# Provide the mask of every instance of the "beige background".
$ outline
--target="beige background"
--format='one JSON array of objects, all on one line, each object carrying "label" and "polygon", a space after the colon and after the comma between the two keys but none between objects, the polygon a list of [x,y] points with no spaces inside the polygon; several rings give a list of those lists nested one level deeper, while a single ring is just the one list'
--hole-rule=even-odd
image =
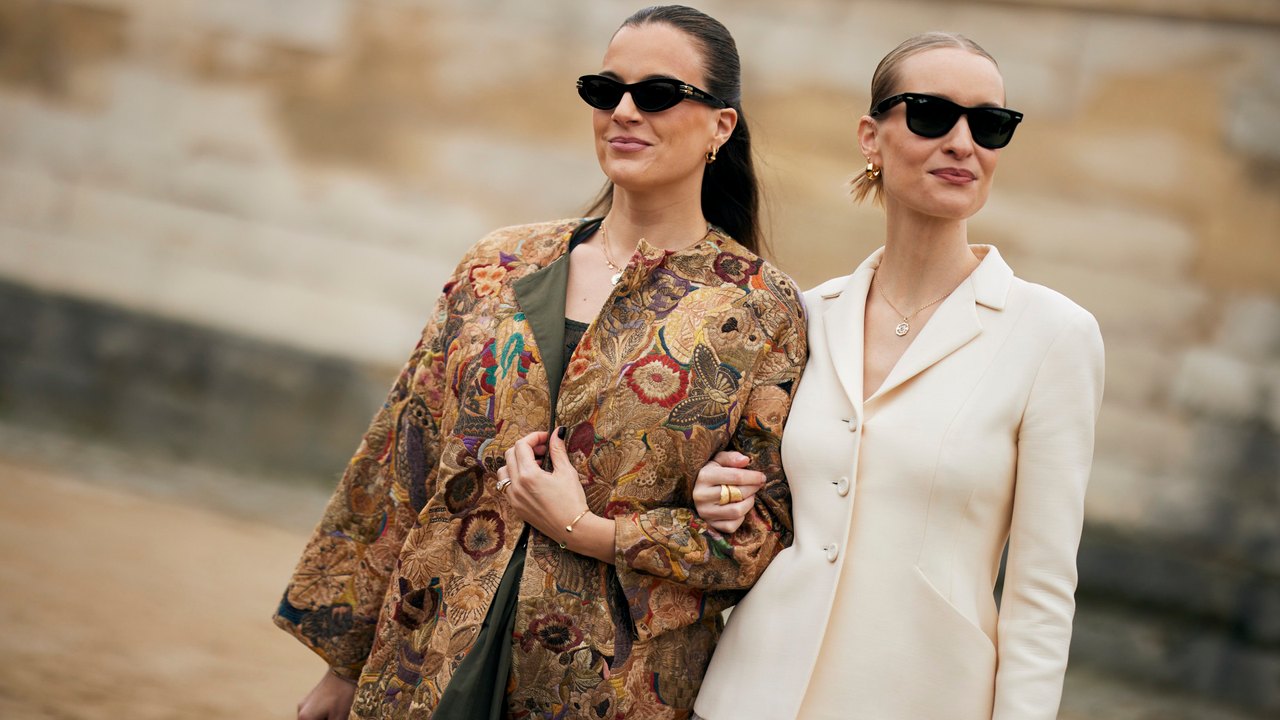
[{"label": "beige background", "polygon": [[[573,78],[596,69],[612,30],[640,4],[597,0],[0,0],[0,279],[39,291],[187,323],[358,366],[384,378],[406,356],[442,281],[465,248],[494,226],[577,215],[603,181],[591,147],[588,108],[575,96]],[[985,46],[1002,64],[1010,105],[1028,115],[1006,152],[989,205],[970,222],[970,240],[997,244],[1018,275],[1066,293],[1098,316],[1106,340],[1108,384],[1087,508],[1091,529],[1152,542],[1222,540],[1225,555],[1267,583],[1280,578],[1280,468],[1280,5],[1277,1],[1013,0],[988,3],[860,0],[702,2],[735,35],[744,61],[744,98],[766,183],[774,258],[804,288],[853,269],[883,238],[880,211],[850,206],[842,183],[863,164],[853,136],[876,61],[903,38],[930,29],[959,30]],[[216,479],[165,490],[163,481],[139,483],[128,461],[114,474],[64,462],[79,446],[32,440],[19,417],[6,427],[0,616],[25,630],[1,634],[0,710],[37,717],[284,717],[266,698],[294,693],[311,658],[262,626],[308,524],[295,518],[265,530],[261,507],[246,516]],[[1180,717],[1122,714],[1121,690],[1081,670],[1071,717]],[[1224,475],[1263,478],[1247,513]],[[218,564],[200,552],[226,536],[246,563]],[[151,537],[198,533],[160,548],[125,531],[157,522]],[[1280,655],[1266,644],[1261,667],[1272,668],[1280,708]],[[66,576],[86,582],[73,598],[55,589]],[[37,509],[50,502],[77,508],[41,519]],[[1152,709],[1169,682],[1132,707]],[[68,682],[98,688],[84,697],[62,689]],[[263,507],[304,501],[266,494]],[[171,502],[197,503],[202,510],[174,510]],[[189,693],[208,694],[198,713]]]}]

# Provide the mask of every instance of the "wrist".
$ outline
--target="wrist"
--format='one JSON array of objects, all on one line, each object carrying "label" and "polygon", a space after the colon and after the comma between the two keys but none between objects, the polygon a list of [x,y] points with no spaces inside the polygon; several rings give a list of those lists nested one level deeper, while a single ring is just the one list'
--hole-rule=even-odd
[{"label": "wrist", "polygon": [[614,563],[616,524],[614,520],[588,512],[576,524],[572,533],[563,532],[565,527],[560,528],[567,549],[577,554],[595,558],[606,563]]},{"label": "wrist", "polygon": [[358,681],[354,678],[349,676],[351,672],[348,668],[342,667],[329,666],[329,675],[351,685],[356,685]]},{"label": "wrist", "polygon": [[570,549],[571,540],[573,540],[573,534],[577,525],[586,517],[592,515],[589,506],[577,513],[563,525],[559,528],[557,534],[559,537],[558,543],[562,549]]}]

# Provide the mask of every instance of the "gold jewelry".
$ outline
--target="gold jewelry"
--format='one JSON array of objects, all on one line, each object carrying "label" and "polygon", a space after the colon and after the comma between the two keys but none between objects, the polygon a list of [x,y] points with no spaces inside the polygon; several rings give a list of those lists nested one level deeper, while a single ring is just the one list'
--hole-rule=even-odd
[{"label": "gold jewelry", "polygon": [[910,331],[909,320],[916,315],[925,309],[945,299],[954,292],[954,288],[942,296],[918,309],[909,315],[905,315],[893,305],[885,293],[878,279],[878,275],[874,275],[872,280],[882,297],[895,313],[903,316],[903,322],[896,326],[895,330],[895,334],[900,337],[904,336]]},{"label": "gold jewelry", "polygon": [[[569,524],[565,526],[567,532],[572,533],[574,527],[578,521],[588,513],[590,512],[590,508],[588,507]],[[558,543],[561,549],[567,549],[567,540]]]},{"label": "gold jewelry", "polygon": [[709,164],[713,163],[717,159],[718,148],[713,146],[706,155],[706,163]]},{"label": "gold jewelry", "polygon": [[875,180],[879,178],[881,174],[881,168],[874,167],[876,166],[869,160],[865,171],[866,177],[870,180]]},{"label": "gold jewelry", "polygon": [[566,531],[571,533],[573,531],[574,527],[578,521],[588,513],[590,512],[590,508],[587,508],[574,519],[570,524],[566,525]]},{"label": "gold jewelry", "polygon": [[733,503],[741,502],[744,498],[744,497],[740,489],[737,486],[729,485],[730,502]]},{"label": "gold jewelry", "polygon": [[[500,475],[496,487],[500,494],[505,495],[506,488],[512,483],[510,477],[502,477]],[[499,472],[506,469],[504,466]]]},{"label": "gold jewelry", "polygon": [[616,272],[610,277],[612,285],[617,285],[622,277],[622,270],[613,260],[609,248],[609,243],[606,224],[603,220],[601,223],[602,241],[607,266]]},{"label": "gold jewelry", "polygon": [[729,504],[730,500],[730,495],[729,486],[722,484],[720,486],[720,496],[717,505],[721,506]]}]

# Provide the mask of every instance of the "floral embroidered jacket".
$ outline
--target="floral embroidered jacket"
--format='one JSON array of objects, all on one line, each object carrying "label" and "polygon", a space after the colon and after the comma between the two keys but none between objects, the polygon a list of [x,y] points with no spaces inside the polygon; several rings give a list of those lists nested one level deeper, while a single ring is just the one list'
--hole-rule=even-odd
[{"label": "floral embroidered jacket", "polygon": [[[513,716],[545,718],[687,718],[722,625],[720,611],[736,602],[791,538],[790,493],[781,470],[780,436],[807,352],[802,302],[790,279],[716,229],[694,247],[672,253],[641,243],[615,289],[569,359],[561,357],[569,238],[584,220],[501,228],[473,246],[451,277],[416,348],[350,463],[289,584],[274,620],[359,685],[354,718],[427,718],[479,630],[524,526],[494,487],[506,450],[527,433],[565,425],[569,453],[593,512],[616,520],[616,558],[612,566],[571,552],[529,527],[527,557],[519,588],[508,703]],[[691,492],[700,467],[726,447],[745,453],[768,478],[743,526],[730,537],[716,532],[692,510]]]}]

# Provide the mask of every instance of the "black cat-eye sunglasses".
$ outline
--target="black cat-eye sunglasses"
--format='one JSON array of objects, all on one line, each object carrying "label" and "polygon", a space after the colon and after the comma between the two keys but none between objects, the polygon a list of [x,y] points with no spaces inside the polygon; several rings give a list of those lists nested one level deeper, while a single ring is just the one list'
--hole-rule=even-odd
[{"label": "black cat-eye sunglasses", "polygon": [[965,107],[944,98],[920,93],[902,93],[884,99],[872,108],[870,114],[874,117],[882,115],[900,101],[905,105],[907,126],[914,133],[924,137],[935,138],[947,135],[962,114],[967,116],[971,135],[977,144],[988,149],[1002,148],[1009,144],[1017,125],[1023,118],[1023,114],[1009,109],[989,106]]},{"label": "black cat-eye sunglasses", "polygon": [[726,103],[710,94],[693,86],[673,78],[654,78],[630,84],[625,84],[607,76],[597,75],[584,75],[577,80],[578,94],[590,105],[598,109],[609,110],[617,107],[625,93],[631,93],[632,99],[638,109],[645,112],[659,112],[673,107],[687,98],[718,108],[727,108]]}]

